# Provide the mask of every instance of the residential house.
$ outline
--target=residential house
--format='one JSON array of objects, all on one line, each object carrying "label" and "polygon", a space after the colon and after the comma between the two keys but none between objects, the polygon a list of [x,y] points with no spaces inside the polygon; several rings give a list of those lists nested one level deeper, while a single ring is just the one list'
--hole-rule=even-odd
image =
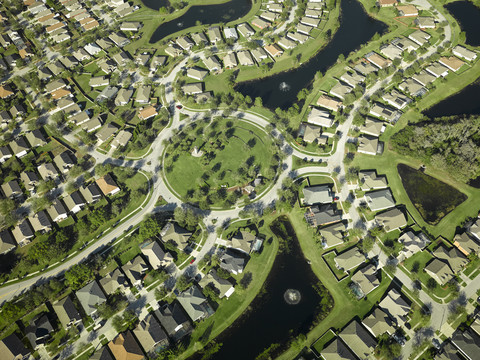
[{"label": "residential house", "polygon": [[207,34],[209,39],[212,44],[217,44],[218,42],[223,40],[220,29],[221,28],[217,26],[213,26],[208,29]]},{"label": "residential house", "polygon": [[195,44],[189,37],[185,36],[180,36],[180,37],[176,39],[176,44],[182,48],[183,50],[188,51],[192,49]]},{"label": "residential house", "polygon": [[302,123],[301,126],[303,129],[303,140],[307,143],[325,143],[329,140],[326,136],[322,137],[322,131],[321,127],[304,123]]},{"label": "residential house", "polygon": [[210,72],[217,71],[219,71],[222,67],[221,63],[217,60],[216,56],[210,56],[212,57],[208,57],[203,61],[205,65]]},{"label": "residential house", "polygon": [[13,156],[8,146],[3,146],[1,147],[0,148],[0,163],[3,163]]},{"label": "residential house", "polygon": [[162,326],[165,330],[172,341],[176,342],[180,340],[185,336],[191,333],[193,329],[191,324],[180,305],[179,306],[176,301],[172,304],[166,304],[155,311],[155,314]]},{"label": "residential house", "polygon": [[192,321],[198,321],[208,317],[214,313],[214,310],[210,306],[207,300],[200,290],[195,284],[177,296],[177,300],[183,308]]},{"label": "residential house", "polygon": [[395,201],[391,192],[389,188],[385,188],[387,189],[378,190],[366,193],[364,198],[371,211],[378,211],[388,209],[395,206]]},{"label": "residential house", "polygon": [[101,199],[102,195],[100,190],[98,186],[97,186],[95,182],[94,182],[86,186],[81,186],[79,190],[82,196],[88,204],[94,203],[95,202]]},{"label": "residential house", "polygon": [[82,124],[82,129],[86,131],[87,133],[91,133],[101,128],[102,124],[101,120],[99,119],[102,118],[98,115],[95,116],[95,117],[89,120]]},{"label": "residential house", "polygon": [[95,100],[97,103],[112,99],[118,92],[120,90],[116,87],[108,86],[104,88],[96,98]]},{"label": "residential house", "polygon": [[106,50],[112,47],[115,44],[108,38],[101,38],[96,41],[96,44],[100,46],[103,50]]},{"label": "residential house", "polygon": [[466,232],[464,232],[460,234],[456,234],[453,240],[454,240],[454,246],[455,246],[466,256],[470,255],[471,253],[480,254],[480,243],[477,241]]},{"label": "residential house", "polygon": [[0,231],[0,255],[6,254],[7,253],[15,248],[17,244],[12,235],[8,229],[3,229],[5,230]]},{"label": "residential house", "polygon": [[34,237],[34,233],[29,223],[28,219],[24,219],[24,220],[18,223],[12,231],[12,233],[18,245],[18,246],[22,247],[30,243],[32,238]]},{"label": "residential house", "polygon": [[162,66],[166,63],[167,57],[162,55],[154,55],[150,63],[150,70],[152,71],[154,71],[158,68],[156,67]]},{"label": "residential house", "polygon": [[395,332],[395,325],[393,321],[388,314],[384,312],[381,308],[375,307],[372,313],[368,316],[363,319],[362,323],[365,327],[368,330],[376,337],[386,333],[392,336]]},{"label": "residential house", "polygon": [[303,204],[305,205],[322,204],[327,203],[331,203],[333,200],[333,195],[332,190],[330,185],[317,185],[315,186],[303,187],[303,197],[304,195]]},{"label": "residential house", "polygon": [[31,356],[29,351],[15,333],[13,333],[0,340],[0,353],[4,356],[6,360],[26,360]]},{"label": "residential house", "polygon": [[342,102],[336,99],[325,94],[321,94],[316,103],[317,106],[336,112],[342,107]]},{"label": "residential house", "polygon": [[458,71],[458,70],[466,63],[454,56],[449,56],[451,57],[442,57],[439,59],[439,63],[443,65],[449,69],[450,70],[454,72]]},{"label": "residential house", "polygon": [[195,83],[190,83],[183,86],[182,85],[182,90],[184,94],[189,95],[193,95],[202,93],[204,91],[203,88],[203,83],[199,82]]},{"label": "residential house", "polygon": [[139,111],[138,116],[141,120],[145,120],[149,119],[158,115],[158,113],[155,107],[153,106],[149,106],[144,108]]},{"label": "residential house", "polygon": [[82,48],[80,48],[72,52],[72,55],[76,60],[80,62],[91,59],[91,56]]},{"label": "residential house", "polygon": [[307,122],[316,125],[328,128],[332,127],[334,123],[334,119],[333,119],[328,111],[323,110],[312,107],[307,117]]},{"label": "residential house", "polygon": [[86,285],[82,288],[76,291],[76,296],[87,316],[94,316],[97,311],[97,306],[104,303],[107,300],[102,290],[98,284],[96,280],[94,280]]},{"label": "residential house", "polygon": [[251,53],[256,62],[260,64],[263,60],[268,59],[268,55],[266,51],[261,47],[258,47],[258,48],[251,50]]},{"label": "residential house", "polygon": [[367,191],[371,190],[382,189],[388,187],[388,183],[386,178],[384,175],[378,176],[375,170],[369,171],[371,170],[364,170],[359,172],[359,184],[362,190],[363,191]]},{"label": "residential house", "polygon": [[17,181],[15,180],[11,180],[1,185],[1,188],[3,193],[5,197],[10,199],[17,198],[23,195],[22,189],[20,187]]},{"label": "residential house", "polygon": [[415,30],[414,32],[409,35],[408,34],[408,38],[416,43],[420,46],[422,46],[426,44],[431,37],[429,34],[421,30]]},{"label": "residential house", "polygon": [[434,260],[433,258],[424,269],[426,273],[436,280],[439,284],[443,284],[448,281],[465,266],[468,262],[468,258],[459,250],[455,247],[451,248],[447,248],[445,244],[441,243],[442,244],[433,251]]},{"label": "residential house", "polygon": [[273,58],[280,57],[282,54],[283,56],[283,51],[281,47],[276,44],[272,44],[264,46],[264,50]]},{"label": "residential house", "polygon": [[383,7],[390,7],[394,6],[398,4],[397,0],[378,0],[378,6]]},{"label": "residential house", "polygon": [[370,63],[368,62],[362,61],[354,67],[355,70],[365,76],[371,73],[375,73],[378,69],[378,68],[374,66]]},{"label": "residential house", "polygon": [[89,86],[93,87],[92,88],[105,86],[109,85],[109,80],[107,77],[103,76],[95,76],[97,77],[92,77],[89,81]]},{"label": "residential house", "polygon": [[7,99],[14,95],[14,92],[10,85],[6,84],[2,85],[0,85],[0,99]]},{"label": "residential house", "polygon": [[75,57],[71,56],[68,56],[60,58],[60,62],[64,65],[64,67],[68,69],[72,69],[79,64],[79,62]]},{"label": "residential house", "polygon": [[354,88],[358,85],[362,84],[365,80],[365,76],[353,71],[347,71],[347,72],[342,75],[341,74],[340,80],[341,80],[345,83]]},{"label": "residential house", "polygon": [[226,69],[230,69],[235,67],[239,64],[238,63],[234,52],[230,52],[232,53],[228,53],[223,59],[224,66]]},{"label": "residential house", "polygon": [[403,51],[413,52],[417,50],[419,47],[419,45],[410,39],[403,37],[399,38],[396,38],[390,43]]},{"label": "residential house", "polygon": [[86,45],[85,44],[84,49],[89,55],[94,56],[98,55],[102,50],[102,48],[96,44],[94,43],[90,43]]},{"label": "residential house", "polygon": [[448,68],[437,62],[430,65],[425,68],[426,71],[431,74],[437,78],[442,77],[444,77],[448,75]]},{"label": "residential house", "polygon": [[225,39],[233,39],[234,41],[238,40],[238,36],[237,31],[233,28],[226,27],[222,30],[224,31]]},{"label": "residential house", "polygon": [[133,332],[139,343],[146,353],[152,353],[162,349],[168,346],[169,344],[168,336],[162,328],[158,320],[152,314],[148,314],[137,326],[133,331]]},{"label": "residential house", "polygon": [[414,5],[408,4],[404,5],[397,5],[397,11],[398,11],[400,16],[410,17],[414,16],[418,16],[418,12],[417,8]]},{"label": "residential house", "polygon": [[13,104],[9,111],[11,115],[14,119],[21,119],[26,113],[26,111],[24,107],[21,103],[15,103],[17,104]]},{"label": "residential house", "polygon": [[468,61],[472,61],[476,59],[477,55],[476,52],[470,50],[460,45],[456,45],[452,50],[453,54],[458,57]]},{"label": "residential house", "polygon": [[198,45],[206,45],[210,42],[209,41],[207,37],[203,32],[198,32],[200,33],[196,33],[190,34],[190,35],[197,46]]},{"label": "residential house", "polygon": [[86,204],[86,203],[80,194],[78,190],[68,195],[63,198],[63,200],[69,212],[71,212],[75,214],[79,212]]},{"label": "residential house", "polygon": [[12,119],[10,115],[6,110],[2,110],[1,112],[0,110],[0,121],[2,128],[4,128],[5,129]]},{"label": "residential house", "polygon": [[317,19],[321,18],[322,14],[323,13],[321,9],[317,8],[312,8],[307,7],[305,11],[305,16]]},{"label": "residential house", "polygon": [[208,74],[208,71],[205,70],[201,68],[194,66],[196,67],[189,68],[186,73],[187,77],[193,78],[193,79],[202,81]]},{"label": "residential house", "polygon": [[474,237],[476,239],[480,241],[480,218],[478,218],[474,220],[467,228],[468,233]]},{"label": "residential house", "polygon": [[30,149],[25,140],[24,137],[21,136],[13,140],[9,143],[9,145],[13,153],[17,158],[21,158],[27,154],[29,150]]},{"label": "residential house", "polygon": [[113,340],[108,343],[108,346],[113,355],[116,360],[142,360],[146,357],[137,341],[131,332],[132,331],[127,330],[127,331],[116,336]]},{"label": "residential house", "polygon": [[307,36],[310,35],[310,34],[314,27],[303,24],[298,24],[296,28],[297,32],[307,35]]},{"label": "residential house", "polygon": [[351,280],[360,296],[358,296],[359,298],[367,295],[376,288],[380,285],[380,281],[377,276],[377,268],[372,264],[370,264],[360,269],[352,275]]},{"label": "residential house", "polygon": [[26,138],[29,143],[32,147],[37,147],[45,145],[47,143],[43,135],[39,129],[38,129],[31,131],[26,134]]},{"label": "residential house", "polygon": [[225,270],[231,273],[236,275],[242,273],[244,268],[246,264],[246,258],[241,254],[235,251],[228,250],[220,257],[220,267]]},{"label": "residential house", "polygon": [[428,263],[424,269],[424,271],[434,279],[441,285],[442,285],[454,277],[455,275],[447,262],[439,259],[435,258]]},{"label": "residential house", "polygon": [[142,254],[146,257],[149,263],[153,269],[157,269],[161,267],[166,267],[172,263],[174,259],[169,252],[165,252],[157,241],[153,241],[146,245],[141,247]]},{"label": "residential house", "polygon": [[118,91],[116,98],[115,99],[115,105],[118,106],[123,106],[127,104],[130,100],[132,96],[134,91],[132,89],[128,89],[122,88]]},{"label": "residential house", "polygon": [[365,135],[361,135],[358,139],[358,147],[357,152],[362,153],[370,155],[376,155],[378,152],[379,146],[379,142],[378,138]]},{"label": "residential house", "polygon": [[244,23],[237,25],[237,31],[245,38],[249,38],[255,34],[255,32],[248,23]]},{"label": "residential house", "polygon": [[166,54],[174,58],[181,56],[183,54],[183,50],[178,45],[174,44],[169,44],[165,50],[164,50]]},{"label": "residential house", "polygon": [[402,298],[401,294],[395,289],[391,289],[379,304],[379,307],[386,313],[390,316],[390,318],[396,322],[397,326],[403,326],[407,319],[407,316],[411,308],[410,304],[409,304]]},{"label": "residential house", "polygon": [[419,72],[421,73],[416,74],[411,78],[423,86],[426,86],[431,83],[437,78],[424,70],[423,70]]},{"label": "residential house", "polygon": [[278,18],[279,16],[280,15],[276,13],[271,11],[264,11],[260,13],[259,17],[271,23],[275,22]]},{"label": "residential house", "polygon": [[107,346],[103,346],[97,350],[90,356],[89,360],[115,360],[111,354]]},{"label": "residential house", "polygon": [[308,208],[305,213],[304,216],[308,224],[313,227],[331,224],[340,221],[342,218],[342,214],[340,210],[338,210],[335,204],[325,204],[321,205],[315,205]]},{"label": "residential house", "polygon": [[339,336],[347,345],[359,358],[363,359],[367,358],[372,357],[377,343],[376,339],[365,329],[361,323],[356,320],[352,320],[340,333]]},{"label": "residential house", "polygon": [[402,58],[403,49],[401,49],[398,47],[392,44],[388,44],[380,48],[380,52],[386,57],[391,60],[400,59]]},{"label": "residential house", "polygon": [[386,59],[374,52],[371,52],[365,56],[366,60],[367,60],[378,68],[383,69],[391,65],[392,64],[391,60]]},{"label": "residential house", "polygon": [[335,337],[333,341],[329,343],[329,345],[324,348],[320,354],[323,360],[356,360],[358,359],[339,337]]},{"label": "residential house", "polygon": [[82,112],[79,112],[70,117],[69,121],[73,122],[76,126],[84,124],[90,120],[90,118],[88,114],[84,111],[80,111]]},{"label": "residential house", "polygon": [[267,4],[267,9],[272,12],[274,12],[281,13],[283,10],[283,6],[281,4],[275,3],[271,3]]},{"label": "residential house", "polygon": [[160,233],[163,243],[172,242],[178,249],[183,250],[187,247],[189,238],[191,237],[192,233],[181,227],[175,222],[168,222],[161,231]]},{"label": "residential house", "polygon": [[57,222],[67,219],[68,215],[66,210],[62,203],[61,204],[60,200],[55,200],[52,204],[47,210],[47,212],[52,220],[52,221]]},{"label": "residential house", "polygon": [[337,255],[334,259],[335,264],[338,269],[342,269],[345,271],[349,271],[357,267],[365,261],[365,256],[361,253],[357,247],[353,247]]},{"label": "residential house", "polygon": [[25,329],[25,334],[33,349],[36,350],[41,344],[45,344],[46,342],[51,336],[53,332],[53,327],[48,318],[47,314],[43,313],[44,314],[40,314],[30,321],[29,325]]},{"label": "residential house", "polygon": [[383,212],[379,214],[376,214],[375,218],[377,223],[387,232],[391,232],[391,231],[399,229],[407,225],[407,220],[405,214],[401,210],[397,208],[393,208],[393,209]]},{"label": "residential house", "polygon": [[142,281],[146,272],[149,268],[143,258],[139,255],[132,260],[128,262],[122,266],[122,270],[132,285],[137,287],[141,286]]},{"label": "residential house", "polygon": [[58,318],[64,329],[68,329],[72,326],[78,325],[82,320],[81,316],[70,297],[71,296],[67,296],[60,300],[54,303],[52,306]]},{"label": "residential house", "polygon": [[109,273],[99,280],[99,282],[104,291],[106,295],[111,295],[118,292],[125,293],[130,286],[126,277],[122,271],[118,268],[113,271]]},{"label": "residential house", "polygon": [[58,178],[59,174],[53,163],[43,163],[37,167],[37,169],[42,179],[46,181],[50,180],[54,180]]},{"label": "residential house", "polygon": [[115,182],[110,174],[107,174],[102,177],[96,180],[96,183],[102,192],[105,196],[112,195],[112,196],[121,191],[120,190],[120,189]]},{"label": "residential house", "polygon": [[118,127],[112,123],[108,123],[104,125],[103,126],[95,135],[98,141],[99,145],[107,141],[118,131]]},{"label": "residential house", "polygon": [[135,100],[137,103],[144,104],[148,103],[150,100],[150,95],[152,87],[149,85],[141,85],[143,86],[139,86],[137,90]]},{"label": "residential house", "polygon": [[337,246],[344,243],[344,237],[346,233],[346,226],[344,222],[338,222],[333,224],[322,227],[319,231],[322,238],[322,245],[324,249]]},{"label": "residential house", "polygon": [[337,82],[330,90],[329,93],[343,100],[345,99],[345,96],[353,91],[353,87],[350,86],[341,82]]},{"label": "residential house", "polygon": [[231,283],[227,280],[219,277],[215,269],[211,269],[199,282],[198,285],[203,288],[207,286],[211,286],[218,295],[220,299],[224,297],[229,298],[233,294],[235,289]]},{"label": "residential house", "polygon": [[413,79],[412,78],[408,78],[398,85],[399,89],[403,91],[408,93],[413,96],[420,96],[426,93],[427,91],[422,85]]},{"label": "residential house", "polygon": [[291,40],[286,37],[282,37],[278,42],[278,46],[279,44],[283,49],[287,49],[286,50],[295,48],[297,44],[295,43],[296,42]]},{"label": "residential house", "polygon": [[102,71],[108,74],[113,72],[116,68],[115,62],[110,59],[104,58],[102,58],[97,61],[97,64]]},{"label": "residential house", "polygon": [[321,21],[321,20],[317,18],[307,17],[309,16],[305,16],[300,19],[300,23],[302,24],[316,28],[318,27]]},{"label": "residential house", "polygon": [[251,22],[251,24],[261,30],[271,27],[271,23],[261,18],[257,17],[255,17]]},{"label": "residential house", "polygon": [[111,147],[115,149],[118,148],[122,148],[126,146],[132,137],[132,133],[125,130],[120,130],[120,132],[116,135],[111,144]]},{"label": "residential house", "polygon": [[402,113],[387,106],[385,106],[379,103],[375,102],[370,110],[369,114],[385,120],[392,124],[395,124],[397,120],[401,117]]},{"label": "residential house", "polygon": [[71,152],[67,151],[65,151],[54,157],[53,161],[60,172],[64,174],[67,174],[70,169],[75,165],[76,160]]},{"label": "residential house", "polygon": [[117,46],[121,48],[127,45],[130,41],[125,37],[119,33],[112,33],[108,38]]},{"label": "residential house", "polygon": [[34,232],[37,233],[44,233],[48,232],[52,230],[52,225],[47,215],[47,211],[42,210],[37,213],[29,217],[29,220]]},{"label": "residential house", "polygon": [[435,18],[426,16],[420,16],[413,22],[421,29],[434,29],[435,27]]},{"label": "residential house", "polygon": [[244,50],[246,51],[241,51],[237,52],[238,62],[239,60],[240,65],[245,66],[252,66],[255,64],[253,58],[251,54],[248,50]]},{"label": "residential house", "polygon": [[478,358],[478,354],[480,347],[480,335],[476,332],[470,327],[469,327],[464,330],[458,329],[453,333],[451,340],[457,349],[458,348],[462,356],[469,360],[473,360]]},{"label": "residential house", "polygon": [[402,109],[412,101],[411,99],[400,92],[394,89],[389,93],[385,93],[382,97],[382,99],[390,105],[394,107],[399,110]]},{"label": "residential house", "polygon": [[143,26],[144,25],[140,22],[122,22],[120,25],[120,30],[125,31],[133,31],[135,32],[140,30]]},{"label": "residential house", "polygon": [[398,240],[403,245],[403,249],[400,252],[398,258],[399,261],[403,261],[413,255],[423,250],[427,246],[430,241],[424,234],[420,232],[421,233],[416,234],[411,231],[408,231],[400,236]]}]

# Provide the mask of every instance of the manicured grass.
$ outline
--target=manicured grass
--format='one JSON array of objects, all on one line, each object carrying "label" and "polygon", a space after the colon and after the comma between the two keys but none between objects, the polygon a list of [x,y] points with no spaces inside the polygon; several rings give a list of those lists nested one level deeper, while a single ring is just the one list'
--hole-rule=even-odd
[{"label": "manicured grass", "polygon": [[308,182],[310,186],[326,184],[334,184],[334,182],[330,177],[324,176],[309,176],[308,178]]}]

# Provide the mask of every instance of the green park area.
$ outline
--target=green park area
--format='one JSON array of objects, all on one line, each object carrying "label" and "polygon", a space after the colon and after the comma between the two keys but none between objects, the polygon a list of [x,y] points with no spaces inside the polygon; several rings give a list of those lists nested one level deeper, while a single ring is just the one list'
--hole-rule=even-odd
[{"label": "green park area", "polygon": [[219,206],[228,207],[253,190],[244,188],[258,177],[262,178],[262,184],[255,186],[255,191],[258,195],[276,175],[278,161],[275,155],[277,150],[272,140],[267,133],[255,126],[245,121],[224,119],[215,119],[210,123],[196,124],[187,128],[183,132],[176,135],[171,139],[171,146],[167,149],[164,161],[165,175],[169,185],[180,197],[187,201],[199,202],[205,206]]}]

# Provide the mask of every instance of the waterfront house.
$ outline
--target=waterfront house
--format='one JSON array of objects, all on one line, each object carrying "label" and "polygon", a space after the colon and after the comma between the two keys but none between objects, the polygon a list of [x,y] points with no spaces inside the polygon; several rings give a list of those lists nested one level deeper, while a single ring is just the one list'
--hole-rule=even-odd
[{"label": "waterfront house", "polygon": [[382,121],[369,117],[367,117],[364,124],[360,126],[359,131],[364,134],[373,136],[374,137],[378,137],[384,132],[385,128],[385,123]]},{"label": "waterfront house", "polygon": [[345,222],[338,222],[326,226],[319,229],[319,232],[322,238],[322,245],[325,249],[337,246],[344,243],[344,237],[347,230]]},{"label": "waterfront house", "polygon": [[343,103],[335,98],[329,96],[325,94],[321,94],[316,103],[317,106],[336,112],[341,108]]},{"label": "waterfront house", "polygon": [[207,286],[212,286],[220,299],[225,297],[228,298],[233,294],[235,289],[231,283],[227,280],[219,277],[215,269],[211,269],[199,282],[198,284],[201,288],[205,288]]},{"label": "waterfront house", "polygon": [[169,344],[168,336],[162,328],[159,322],[153,314],[148,314],[137,326],[133,331],[133,332],[139,343],[146,353],[153,353],[157,351],[167,347]]},{"label": "waterfront house", "polygon": [[314,107],[312,107],[307,117],[307,122],[315,125],[320,126],[327,128],[329,128],[333,126],[334,122],[334,118],[332,118],[329,112],[324,110],[318,109]]},{"label": "waterfront house", "polygon": [[340,81],[341,80],[345,83],[354,88],[358,85],[362,84],[365,80],[365,76],[362,75],[354,71],[347,71],[347,72],[340,76]]},{"label": "waterfront house", "polygon": [[240,65],[245,66],[251,66],[255,65],[254,61],[252,57],[252,56],[248,50],[243,50],[245,51],[241,51],[237,52],[238,62],[239,60]]},{"label": "waterfront house", "polygon": [[333,341],[330,342],[327,346],[323,348],[320,354],[323,360],[339,360],[337,359],[346,360],[356,360],[358,359],[339,337],[335,337]]},{"label": "waterfront house", "polygon": [[165,330],[170,338],[173,342],[177,342],[187,335],[191,333],[193,329],[191,324],[180,305],[176,301],[172,304],[166,304],[161,307],[155,311],[155,315],[158,319],[162,326]]},{"label": "waterfront house", "polygon": [[365,256],[361,253],[357,247],[353,247],[337,255],[334,259],[335,264],[338,269],[342,269],[345,271],[349,271],[357,267],[365,261]]},{"label": "waterfront house", "polygon": [[366,61],[367,60],[378,68],[383,69],[391,65],[392,64],[391,60],[383,58],[383,57],[373,51],[365,56]]},{"label": "waterfront house", "polygon": [[385,175],[378,176],[375,170],[365,170],[359,172],[358,177],[359,175],[359,184],[362,191],[366,191],[387,188],[388,186],[387,179]]},{"label": "waterfront house", "polygon": [[450,70],[455,72],[459,70],[465,63],[461,60],[454,56],[449,56],[451,57],[442,57],[439,59],[439,63],[443,65],[449,69]]},{"label": "waterfront house", "polygon": [[395,206],[395,201],[391,192],[389,188],[378,190],[369,192],[365,194],[364,199],[367,204],[372,211],[378,211],[388,209]]},{"label": "waterfront house", "polygon": [[273,58],[281,56],[283,53],[283,51],[281,47],[276,44],[272,44],[264,46],[265,51]]},{"label": "waterfront house", "polygon": [[228,53],[223,59],[224,67],[227,69],[231,69],[237,66],[238,65],[236,57],[234,52],[230,52],[232,53]]},{"label": "waterfront house", "polygon": [[234,41],[238,40],[238,36],[237,31],[233,28],[226,27],[222,30],[224,31],[225,39],[233,39]]},{"label": "waterfront house", "polygon": [[341,82],[337,82],[330,90],[330,94],[339,98],[343,100],[345,99],[345,96],[353,91],[353,87],[350,86]]},{"label": "waterfront house", "polygon": [[362,135],[358,137],[358,147],[357,152],[362,153],[370,155],[376,155],[378,150],[379,142],[378,138],[369,136],[367,135]]},{"label": "waterfront house", "polygon": [[192,49],[195,44],[189,37],[185,36],[180,36],[180,37],[176,39],[176,44],[182,48],[183,50],[188,51]]},{"label": "waterfront house", "polygon": [[431,37],[429,34],[421,30],[415,30],[414,32],[409,35],[408,34],[408,38],[416,43],[421,46],[425,45]]},{"label": "waterfront house", "polygon": [[261,13],[260,13],[259,17],[271,23],[275,22],[278,18],[279,16],[280,15],[276,13],[271,11],[265,11]]},{"label": "waterfront house", "polygon": [[183,308],[192,321],[198,321],[208,317],[214,313],[214,310],[210,306],[207,300],[200,290],[195,284],[177,296],[177,300]]},{"label": "waterfront house", "polygon": [[308,224],[313,227],[331,224],[339,221],[342,219],[342,215],[341,211],[337,209],[336,204],[330,204],[316,205],[307,208],[305,214],[304,212],[304,217]]},{"label": "waterfront house", "polygon": [[414,80],[423,86],[426,86],[433,82],[433,81],[437,78],[424,70],[422,70],[417,74],[412,77]]},{"label": "waterfront house", "polygon": [[271,27],[271,23],[262,19],[258,17],[255,17],[251,22],[252,25],[260,29],[261,30]]},{"label": "waterfront house", "polygon": [[376,268],[373,264],[369,264],[362,268],[357,271],[352,275],[351,280],[354,285],[361,295],[361,297],[365,296],[375,289],[380,285],[380,281],[377,276],[377,272]]},{"label": "waterfront house", "polygon": [[435,18],[426,16],[420,16],[415,19],[415,24],[421,29],[434,29],[435,27]]},{"label": "waterfront house", "polygon": [[223,40],[219,26],[213,26],[208,29],[207,34],[211,43],[213,44],[217,44],[218,42]]},{"label": "waterfront house", "polygon": [[203,84],[202,82],[198,82],[196,83],[190,83],[183,86],[182,89],[183,93],[187,95],[191,95],[198,94],[203,92]]},{"label": "waterfront house", "polygon": [[397,109],[402,109],[412,101],[411,99],[400,92],[394,89],[391,92],[383,94],[382,97],[383,100]]},{"label": "waterfront house", "polygon": [[380,48],[380,52],[389,59],[391,60],[400,59],[402,58],[403,49],[401,49],[398,47],[392,44],[388,44]]},{"label": "waterfront house", "polygon": [[228,250],[220,257],[220,267],[225,270],[235,275],[242,273],[244,268],[246,264],[246,258],[241,254],[235,251]]},{"label": "waterfront house", "polygon": [[398,11],[400,16],[410,17],[417,16],[418,16],[418,10],[415,6],[410,4],[405,4],[407,5],[397,5],[397,11]]},{"label": "waterfront house", "polygon": [[376,339],[365,329],[361,323],[356,320],[352,320],[339,334],[339,336],[356,355],[361,359],[369,358],[373,356],[373,353],[377,345]]},{"label": "waterfront house", "polygon": [[460,45],[456,45],[452,50],[453,54],[458,57],[459,57],[468,61],[472,61],[476,59],[477,55],[476,52],[470,50]]},{"label": "waterfront house", "polygon": [[394,208],[378,214],[377,213],[375,218],[377,223],[382,226],[385,231],[388,232],[399,229],[407,225],[407,220],[405,215],[399,208]]},{"label": "waterfront house", "polygon": [[237,31],[245,38],[249,38],[255,34],[255,32],[248,23],[244,23],[237,25]]},{"label": "waterfront house", "polygon": [[203,32],[198,32],[200,33],[194,33],[190,35],[196,45],[206,45],[210,42],[209,41],[207,37]]},{"label": "waterfront house", "polygon": [[208,75],[208,71],[205,70],[201,68],[194,66],[196,67],[189,68],[186,73],[187,77],[189,77],[196,80],[202,80]]},{"label": "waterfront house", "polygon": [[283,37],[278,41],[278,45],[279,45],[283,48],[289,50],[287,49],[292,49],[296,47],[297,44],[293,41],[287,38],[287,37]]},{"label": "waterfront house", "polygon": [[444,77],[448,75],[448,68],[441,64],[437,62],[430,65],[425,68],[426,71],[431,74],[437,78],[442,77]]}]

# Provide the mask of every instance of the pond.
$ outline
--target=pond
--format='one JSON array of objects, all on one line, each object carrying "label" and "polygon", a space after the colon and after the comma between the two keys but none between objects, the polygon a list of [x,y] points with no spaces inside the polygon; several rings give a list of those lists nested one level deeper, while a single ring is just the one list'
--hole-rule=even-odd
[{"label": "pond", "polygon": [[480,8],[469,1],[455,1],[444,6],[455,18],[459,22],[461,30],[466,33],[466,44],[474,46],[480,46],[480,31],[479,27],[480,21]]},{"label": "pond", "polygon": [[424,220],[431,225],[435,225],[450,212],[467,199],[466,195],[447,184],[431,176],[425,174],[421,171],[410,167],[404,164],[398,164],[397,169],[401,179],[404,188],[412,203],[419,212]]},{"label": "pond", "polygon": [[376,20],[368,16],[359,2],[355,0],[341,0],[341,9],[340,26],[335,34],[329,44],[301,67],[266,78],[238,84],[235,89],[244,95],[248,95],[252,98],[261,97],[263,101],[263,105],[273,109],[278,107],[285,109],[293,105],[297,100],[297,96],[298,92],[309,85],[314,78],[316,72],[320,71],[323,73],[336,62],[340,54],[347,55],[371,39],[375,33],[382,33],[387,30],[387,26],[383,23]]},{"label": "pond", "polygon": [[160,8],[169,6],[169,4],[170,4],[168,0],[142,0],[143,4],[150,8],[155,10],[159,10]]},{"label": "pond", "polygon": [[[200,22],[202,24],[206,24],[227,23],[238,19],[244,16],[250,11],[252,4],[250,0],[233,0],[221,4],[205,5],[191,6],[183,15],[168,22],[161,24],[155,31],[150,39],[150,43],[154,43],[178,31],[195,26]],[[155,0],[145,0],[148,2],[155,3]]]},{"label": "pond", "polygon": [[[267,278],[262,295],[257,296],[250,306],[252,310],[244,314],[217,338],[215,342],[223,344],[219,351],[209,359],[222,359],[236,360],[254,359],[265,349],[274,344],[281,344],[275,351],[278,352],[285,349],[288,341],[301,333],[307,333],[315,318],[318,313],[318,307],[322,298],[313,288],[319,281],[307,263],[292,227],[287,218],[283,217],[276,220],[272,225],[272,231],[283,238],[285,250],[277,255],[271,271]],[[290,306],[285,299],[285,293],[289,288],[300,292],[299,303]],[[332,298],[327,292],[323,299],[328,300]]]},{"label": "pond", "polygon": [[458,115],[480,115],[480,79],[477,79],[474,83],[466,87],[459,92],[449,97],[427,110],[422,113],[430,118]]}]

